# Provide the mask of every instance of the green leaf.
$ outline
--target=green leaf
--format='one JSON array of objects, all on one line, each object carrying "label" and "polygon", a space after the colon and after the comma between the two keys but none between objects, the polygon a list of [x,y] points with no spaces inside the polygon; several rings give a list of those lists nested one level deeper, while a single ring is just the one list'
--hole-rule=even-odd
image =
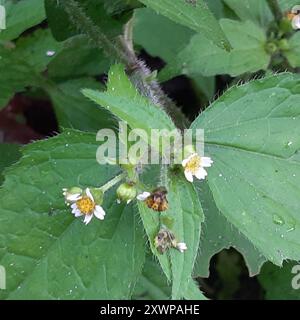
[{"label": "green leaf", "polygon": [[[134,43],[138,44],[144,48],[151,56],[158,56],[168,63],[173,61],[178,53],[189,43],[191,36],[195,34],[195,32],[186,27],[180,25],[148,8],[136,9],[134,15],[134,31],[133,33]],[[175,33],[177,37],[173,37]],[[160,44],[164,42],[164,46]],[[159,36],[159,42],[158,39],[158,34]]]},{"label": "green leaf", "polygon": [[192,37],[189,45],[178,54],[176,61],[168,65],[161,73],[161,79],[166,79],[181,74],[189,75],[193,77],[194,74],[201,74],[205,76],[211,76],[219,74],[228,74],[232,76],[236,76],[248,72],[255,72],[261,70],[266,70],[270,62],[270,55],[265,51],[266,37],[264,32],[261,28],[250,21],[242,22],[226,19],[221,19],[220,23],[233,48],[230,52],[225,52],[216,46],[210,41],[205,39],[202,35],[196,35]]},{"label": "green leaf", "polygon": [[251,20],[261,26],[267,27],[269,23],[273,20],[273,16],[268,5],[266,0],[246,0],[242,1],[238,0],[224,0],[225,4],[234,11],[235,14],[243,21]]},{"label": "green leaf", "polygon": [[168,300],[171,295],[171,289],[168,283],[166,278],[157,262],[154,261],[152,256],[148,256],[146,260],[142,274],[138,281],[134,291],[133,300]]},{"label": "green leaf", "polygon": [[78,78],[80,79],[75,79],[64,82],[57,85],[53,83],[47,84],[45,88],[52,100],[60,125],[64,127],[70,127],[81,130],[88,131],[97,131],[104,128],[111,128],[115,126],[115,123],[110,115],[106,110],[95,107],[93,103],[89,101],[81,94],[80,90],[85,87],[96,89],[101,89],[101,84],[91,78]]},{"label": "green leaf", "polygon": [[288,60],[288,61],[293,68],[300,67],[300,33],[298,32],[296,32],[288,41],[289,49],[286,51],[284,51],[284,54]]},{"label": "green leaf", "polygon": [[173,249],[170,252],[170,256],[172,272],[172,299],[179,299],[183,297],[188,288],[198,250],[201,230],[201,224],[204,220],[204,215],[196,192],[192,184],[176,175],[171,177],[168,196],[169,202],[169,209],[166,214],[173,219],[172,231],[173,231],[178,242],[185,242],[188,249],[183,253]]},{"label": "green leaf", "polygon": [[291,11],[294,6],[299,5],[299,1],[297,0],[278,0],[280,6],[283,12],[284,11]]},{"label": "green leaf", "polygon": [[[265,298],[268,300],[300,300],[300,294],[299,289],[293,288],[292,283],[294,278],[295,283],[299,284],[299,265],[295,262],[284,263],[282,268],[277,267],[270,263],[266,264],[262,269],[261,273],[258,277],[258,279],[265,291]],[[296,272],[292,272],[294,267]]]},{"label": "green leaf", "polygon": [[168,255],[166,254],[163,255],[158,253],[154,243],[154,240],[158,233],[160,229],[160,218],[158,213],[148,208],[144,203],[138,202],[138,206],[139,212],[146,234],[147,234],[151,250],[154,255],[158,260],[161,267],[168,281],[171,281],[172,277],[171,263]]},{"label": "green leaf", "polygon": [[[201,225],[203,221],[203,213],[195,190],[193,186],[180,176],[174,173],[170,177],[170,183],[168,189],[168,193],[169,209],[159,215],[158,213],[150,209],[143,203],[139,202],[138,205],[142,221],[149,240],[151,251],[158,260],[168,280],[172,281],[172,299],[182,299],[185,294],[189,290],[190,280],[198,249],[200,237]],[[188,249],[183,253],[172,248],[164,254],[160,254],[155,247],[154,240],[163,224],[166,225],[174,234],[178,242],[186,242]]]},{"label": "green leaf", "polygon": [[194,4],[191,2],[183,0],[140,0],[142,3],[179,24],[186,26],[193,30],[202,34],[206,39],[210,39],[218,46],[223,49],[230,50],[230,45],[227,40],[225,35],[219,25],[218,22],[209,9],[206,3],[202,0],[198,0],[196,4]]},{"label": "green leaf", "polygon": [[127,122],[132,129],[138,128],[145,130],[151,137],[151,129],[163,129],[172,130],[176,127],[166,113],[157,106],[152,104],[147,98],[141,96],[125,74],[124,69],[121,65],[116,65],[111,68],[109,75],[108,91],[103,93],[94,90],[86,89],[82,90],[83,94],[87,97],[115,115],[123,121]]},{"label": "green leaf", "polygon": [[13,46],[8,48],[4,45],[0,45],[0,52],[1,56],[0,63],[0,71],[1,75],[0,82],[0,89],[1,93],[0,102],[0,108],[4,107],[15,93],[22,91],[28,86],[33,86],[37,87],[41,86],[43,82],[39,73],[45,70],[54,57],[48,56],[46,51],[53,51],[58,53],[62,46],[54,40],[48,29],[40,30],[40,29],[28,36],[20,38]]},{"label": "green leaf", "polygon": [[55,58],[49,63],[48,68],[48,73],[49,77],[57,79],[67,79],[71,77],[75,77],[96,76],[108,72],[109,66],[109,62],[107,58],[103,55],[102,51],[92,46],[87,37],[79,35],[71,38],[67,40],[63,43],[63,49],[55,55]]},{"label": "green leaf", "polygon": [[0,32],[0,40],[12,40],[18,38],[21,33],[30,28],[42,22],[45,18],[45,12],[44,5],[43,1],[39,0],[23,0],[19,1],[5,0],[4,5],[6,12],[6,29]]},{"label": "green leaf", "polygon": [[95,156],[98,145],[95,141],[95,135],[76,131],[67,131],[56,137],[29,145],[25,148],[23,158],[10,169],[0,193],[1,198],[0,211],[0,262],[7,270],[7,290],[0,292],[1,299],[129,299],[141,272],[145,253],[143,235],[134,208],[130,206],[117,205],[114,194],[106,194],[103,205],[107,213],[104,222],[94,218],[87,227],[80,219],[74,217],[64,203],[61,189],[65,187],[80,186],[78,187],[101,186],[119,171],[115,166],[100,166],[97,162]]},{"label": "green leaf", "polygon": [[11,165],[19,159],[21,155],[19,150],[20,146],[16,144],[12,144],[2,143],[0,145],[0,152],[1,156],[0,161],[0,186],[4,180],[3,172],[5,168],[9,167]]},{"label": "green leaf", "polygon": [[0,45],[0,52],[1,56],[0,63],[0,72],[1,76],[0,81],[0,90],[1,94],[0,97],[0,109],[6,106],[6,105],[15,93],[18,92],[23,91],[26,86],[32,85],[36,85],[38,82],[36,73],[32,71],[32,68],[27,64],[13,56],[11,54],[8,50],[3,50]]},{"label": "green leaf", "polygon": [[205,130],[206,153],[214,159],[214,165],[210,168],[208,176],[209,186],[218,207],[224,216],[268,259],[279,266],[286,259],[296,260],[300,258],[299,250],[300,246],[300,221],[298,213],[300,209],[298,179],[300,175],[300,159],[299,155],[300,143],[300,112],[298,106],[300,90],[300,79],[298,75],[282,74],[259,80],[254,81],[242,86],[232,88],[194,121],[192,128],[201,128]]},{"label": "green leaf", "polygon": [[134,8],[137,7],[141,6],[141,5],[138,0],[103,0],[104,3],[104,7],[106,11],[109,15],[116,15]]},{"label": "green leaf", "polygon": [[200,183],[197,187],[203,210],[205,214],[205,221],[202,232],[197,260],[194,271],[194,275],[198,277],[209,277],[209,273],[210,261],[213,256],[224,249],[234,248],[242,254],[249,271],[250,276],[254,276],[260,272],[261,267],[266,260],[259,250],[255,248],[251,242],[242,234],[239,231],[236,227],[232,225],[218,209],[215,203],[212,195],[207,183]]},{"label": "green leaf", "polygon": [[62,50],[62,44],[57,42],[52,36],[49,29],[39,29],[28,36],[19,38],[16,44],[16,48],[13,50],[11,50],[11,54],[23,61],[32,67],[33,70],[37,72],[42,72],[46,70],[48,64],[55,59],[56,55]]}]

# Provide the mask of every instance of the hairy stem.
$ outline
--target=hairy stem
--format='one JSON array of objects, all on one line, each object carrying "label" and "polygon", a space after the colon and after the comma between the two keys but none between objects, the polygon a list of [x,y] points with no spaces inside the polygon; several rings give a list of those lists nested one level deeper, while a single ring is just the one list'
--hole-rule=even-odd
[{"label": "hairy stem", "polygon": [[140,92],[151,100],[153,104],[164,109],[178,127],[182,129],[188,125],[188,121],[182,112],[168,96],[163,92],[156,79],[151,79],[151,71],[145,64],[145,63],[137,58],[133,49],[132,38],[130,34],[132,29],[132,25],[130,21],[125,30],[125,37],[120,37],[119,42],[110,40],[102,31],[99,26],[95,25],[93,21],[89,18],[79,4],[74,0],[60,0],[60,4],[69,16],[71,23],[81,32],[88,36],[93,42],[97,46],[103,49],[106,55],[124,64],[131,80]]},{"label": "hairy stem", "polygon": [[74,0],[60,0],[59,4],[61,5],[64,10],[68,15],[71,23],[81,32],[87,35],[92,42],[98,47],[103,48],[104,52],[108,57],[119,61],[123,63],[127,63],[128,59],[122,50],[119,46],[117,42],[111,41],[102,31],[86,14],[81,6]]}]

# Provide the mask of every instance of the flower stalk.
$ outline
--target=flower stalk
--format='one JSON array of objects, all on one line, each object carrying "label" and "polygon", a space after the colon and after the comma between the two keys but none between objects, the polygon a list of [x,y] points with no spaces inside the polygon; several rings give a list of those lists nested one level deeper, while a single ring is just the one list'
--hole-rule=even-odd
[{"label": "flower stalk", "polygon": [[118,183],[122,181],[127,175],[127,173],[123,172],[115,177],[99,188],[94,188],[100,190],[104,193],[110,189]]}]

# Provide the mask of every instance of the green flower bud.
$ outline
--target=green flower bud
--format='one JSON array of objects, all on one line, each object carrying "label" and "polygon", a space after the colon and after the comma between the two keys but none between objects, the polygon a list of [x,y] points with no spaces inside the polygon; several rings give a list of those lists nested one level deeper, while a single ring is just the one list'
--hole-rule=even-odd
[{"label": "green flower bud", "polygon": [[267,43],[266,44],[265,49],[268,54],[272,55],[277,52],[278,48],[276,44],[273,42],[269,42]]},{"label": "green flower bud", "polygon": [[122,202],[123,201],[127,203],[129,203],[134,199],[135,199],[137,195],[137,191],[134,185],[129,183],[124,183],[120,185],[117,190],[117,194],[118,202]]},{"label": "green flower bud", "polygon": [[98,205],[102,205],[104,196],[104,194],[102,190],[93,188],[90,188],[90,191],[94,199],[94,202]]},{"label": "green flower bud", "polygon": [[286,51],[290,49],[290,47],[289,43],[287,39],[281,39],[278,43],[279,48],[284,51]]}]

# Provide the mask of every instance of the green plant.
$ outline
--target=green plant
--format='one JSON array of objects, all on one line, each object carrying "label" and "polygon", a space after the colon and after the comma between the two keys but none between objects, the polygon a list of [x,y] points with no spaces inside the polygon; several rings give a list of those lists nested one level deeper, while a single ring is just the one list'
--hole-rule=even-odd
[{"label": "green plant", "polygon": [[[139,299],[146,291],[146,298],[206,299],[195,280],[208,276],[210,259],[223,249],[233,247],[243,255],[251,276],[257,275],[265,261],[280,267],[287,260],[300,260],[300,213],[299,188],[300,166],[300,78],[297,72],[300,65],[300,33],[293,30],[285,13],[298,1],[228,0],[219,1],[155,0],[100,1],[92,0],[25,0],[17,1],[5,0],[3,4],[7,11],[7,29],[0,32],[0,108],[4,108],[16,93],[47,98],[52,102],[61,132],[55,136],[23,146],[21,156],[15,145],[1,144],[0,180],[4,180],[0,190],[0,262],[7,270],[7,290],[0,291],[1,299]],[[146,134],[128,144],[149,145],[163,159],[165,155],[164,143],[170,138],[163,135],[161,141],[146,138],[156,129],[175,131],[181,138],[185,129],[192,129],[194,142],[196,129],[204,129],[205,158],[189,145],[184,149],[186,162],[142,165],[138,156],[129,157],[127,163],[111,158],[111,164],[99,164],[96,159],[97,150],[106,143],[95,138],[99,129],[109,129],[115,133],[119,119],[128,124],[130,130],[143,130]],[[192,122],[161,89],[160,82],[183,74],[189,76],[198,94],[205,103],[213,99],[216,75],[229,75],[234,77],[229,89],[212,103]],[[136,53],[141,47],[165,60],[166,65],[159,73],[151,71]],[[271,287],[265,271],[259,278],[266,290]],[[108,73],[107,85],[98,83],[96,76]],[[171,151],[172,160],[176,160],[177,155],[175,146]],[[219,296],[231,294],[234,286]],[[123,139],[119,134],[118,146],[122,147]],[[269,297],[277,296],[270,288]],[[193,175],[200,180],[193,182]],[[47,26],[40,24],[46,20]]]}]

